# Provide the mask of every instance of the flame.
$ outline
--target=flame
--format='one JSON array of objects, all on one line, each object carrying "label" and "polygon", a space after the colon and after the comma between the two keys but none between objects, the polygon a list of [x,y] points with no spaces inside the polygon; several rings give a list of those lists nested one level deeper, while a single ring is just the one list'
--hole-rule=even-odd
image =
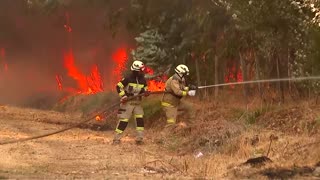
[{"label": "flame", "polygon": [[[224,78],[226,83],[233,82],[241,82],[243,81],[242,72],[240,68],[236,67],[236,65],[237,64],[233,63],[228,67],[227,68],[227,72]],[[235,85],[230,85],[230,88],[234,89],[235,87]]]},{"label": "flame", "polygon": [[64,54],[64,65],[66,68],[70,77],[77,81],[79,88],[78,93],[87,94],[95,94],[103,91],[103,83],[97,64],[92,67],[90,75],[88,76],[85,75],[76,67],[74,57],[72,50],[68,51],[70,52]]},{"label": "flame", "polygon": [[68,33],[71,33],[72,31],[72,29],[69,25],[65,24],[64,27]]},{"label": "flame", "polygon": [[[112,58],[114,61],[116,65],[115,70],[114,68],[113,72],[114,81],[113,84],[119,83],[117,82],[121,80],[122,71],[123,73],[126,69],[126,65],[128,58],[127,52],[126,48],[118,48],[112,56]],[[164,90],[165,86],[165,80],[167,80],[167,77],[165,76],[161,76],[156,79],[158,80],[149,80],[148,83],[148,87],[149,91],[159,91]],[[150,67],[146,67],[144,73],[147,74],[153,75],[154,74],[154,70],[151,68]]]},{"label": "flame", "polygon": [[144,72],[146,74],[154,75],[152,74],[154,74],[154,70],[151,68],[147,66],[146,65]]},{"label": "flame", "polygon": [[[151,91],[163,91],[165,88],[165,81],[167,80],[167,76],[158,76],[160,77],[156,77],[158,78],[154,80],[149,80],[148,83],[148,90]],[[145,68],[145,73],[148,74],[152,75],[154,74],[154,70],[152,68],[148,67]]]},{"label": "flame", "polygon": [[93,92],[102,92],[103,90],[103,82],[97,65],[94,65],[91,70],[91,73],[89,77],[87,77],[87,81],[89,86],[89,90]]},{"label": "flame", "polygon": [[[93,94],[104,91],[103,90],[103,82],[97,65],[92,66],[90,75],[88,76],[82,73],[78,68],[75,63],[75,61],[73,51],[71,46],[68,52],[64,53],[64,65],[68,72],[68,75],[72,78],[77,81],[79,88],[77,92],[83,94]],[[70,38],[71,36],[72,29],[70,23],[70,17],[68,12],[65,13],[66,21],[64,27],[69,34],[69,44],[71,44]],[[61,80],[62,80],[61,76],[56,75],[56,82],[57,80],[59,90],[62,90],[62,84]]]},{"label": "flame", "polygon": [[98,115],[95,117],[96,121],[102,121],[102,120],[101,116]]},{"label": "flame", "polygon": [[54,76],[56,77],[56,81],[57,81],[58,88],[60,91],[63,90],[62,85],[62,77],[59,75]]},{"label": "flame", "polygon": [[[104,91],[104,84],[97,65],[92,66],[90,75],[86,75],[82,72],[80,70],[76,65],[74,55],[71,48],[68,52],[64,53],[64,65],[68,72],[68,76],[75,80],[78,84],[78,88],[75,91],[82,94],[95,94]],[[112,58],[115,64],[115,66],[112,72],[112,79],[110,79],[110,84],[115,85],[121,80],[122,76],[122,72],[126,70],[126,65],[128,57],[126,48],[119,48],[113,53]],[[168,78],[165,76],[161,76],[156,79],[148,81],[148,85],[149,91],[159,91],[164,90],[165,86],[165,80]],[[73,92],[71,88],[63,87],[62,82],[62,78],[60,75],[56,75],[56,79],[57,85],[59,90],[69,91]],[[149,67],[146,67],[145,73],[153,75],[155,71]]]},{"label": "flame", "polygon": [[163,91],[165,88],[165,82],[166,81],[162,80],[167,78],[161,78],[161,80],[160,81],[154,80],[152,80],[148,81],[148,90],[151,91]]},{"label": "flame", "polygon": [[64,58],[64,65],[67,69],[68,71],[68,75],[78,82],[78,84],[82,90],[87,88],[86,76],[81,73],[76,66],[74,60],[74,56],[72,50],[71,50],[67,53],[65,53]]},{"label": "flame", "polygon": [[66,24],[64,24],[64,27],[67,32],[70,33],[72,32],[72,29],[70,23],[70,17],[68,12],[65,13],[66,20]]},{"label": "flame", "polygon": [[115,63],[115,67],[112,73],[114,78],[113,81],[114,81],[113,84],[119,83],[117,82],[121,80],[121,75],[126,69],[126,64],[128,57],[126,48],[120,48],[116,50],[114,54],[113,52],[112,58]]}]

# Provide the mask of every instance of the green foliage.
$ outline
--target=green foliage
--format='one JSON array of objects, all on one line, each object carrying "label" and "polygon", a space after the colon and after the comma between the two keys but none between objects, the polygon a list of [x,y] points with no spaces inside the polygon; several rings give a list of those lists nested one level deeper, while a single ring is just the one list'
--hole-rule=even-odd
[{"label": "green foliage", "polygon": [[246,119],[246,123],[250,125],[255,124],[258,118],[263,115],[267,112],[270,111],[270,108],[266,107],[262,107],[264,108],[259,108],[254,110],[254,111],[249,112],[245,115]]},{"label": "green foliage", "polygon": [[[120,25],[125,23],[128,29],[136,38],[137,48],[131,52],[132,60],[142,60],[158,72],[165,71],[170,67],[182,63],[188,65],[191,70],[191,79],[196,79],[196,63],[200,70],[198,79],[209,84],[216,83],[213,75],[217,69],[220,81],[224,81],[225,71],[230,62],[236,64],[236,69],[240,69],[240,55],[242,56],[246,64],[260,64],[252,70],[262,78],[289,77],[315,75],[320,72],[319,53],[320,44],[319,31],[320,15],[319,2],[314,0],[276,0],[272,1],[264,0],[183,0],[130,0],[120,8],[107,1],[99,0],[70,0],[66,1],[60,0],[26,0],[30,6],[48,10],[76,4],[91,5],[98,7],[107,7],[108,15],[106,27],[110,29],[114,37]],[[300,84],[303,89],[310,88],[319,89],[320,85],[316,82]],[[218,57],[219,64],[215,64],[214,57]],[[250,76],[249,78],[259,78]]]},{"label": "green foliage", "polygon": [[148,97],[148,99],[144,100],[142,104],[142,105],[144,109],[144,117],[147,122],[150,121],[150,123],[154,120],[158,120],[159,118],[162,114],[162,108],[160,102],[160,100],[158,98]]},{"label": "green foliage", "polygon": [[133,57],[133,60],[138,60],[142,61],[147,65],[155,69],[161,65],[164,65],[167,57],[167,55],[166,51],[162,48],[164,43],[164,37],[159,33],[157,29],[150,29],[152,30],[147,30],[144,32],[140,34],[141,35],[135,38],[135,39],[137,43],[138,47],[130,53]]},{"label": "green foliage", "polygon": [[251,124],[255,124],[257,119],[262,113],[260,110],[255,110],[257,111],[250,112],[247,116],[246,122],[251,125]]},{"label": "green foliage", "polygon": [[[286,69],[290,68],[292,76],[308,75],[309,71],[307,67],[310,61],[308,61],[311,49],[310,42],[314,39],[310,37],[310,30],[315,28],[310,22],[314,14],[310,8],[296,6],[293,0],[277,0],[272,2],[263,0],[249,1],[246,3],[240,0],[218,1],[208,1],[189,1],[190,6],[184,5],[180,8],[178,14],[170,8],[165,9],[166,6],[174,7],[178,4],[186,4],[186,2],[176,1],[169,2],[135,1],[132,6],[135,11],[133,11],[137,18],[135,22],[138,22],[140,31],[147,32],[151,29],[161,33],[163,37],[161,43],[166,53],[166,56],[160,56],[156,52],[161,52],[158,46],[153,50],[148,50],[148,56],[145,61],[152,59],[152,64],[160,66],[170,63],[174,65],[180,63],[186,63],[194,71],[194,59],[200,59],[204,61],[200,65],[200,69],[205,69],[209,66],[213,67],[213,59],[214,55],[218,55],[219,59],[233,59],[237,61],[239,53],[244,53],[248,51],[255,52],[256,56],[261,60],[261,72],[264,78],[274,77],[277,57],[281,61],[288,61],[291,63],[280,63],[281,76],[288,76]],[[208,83],[212,81],[213,68],[210,70],[202,73]],[[227,62],[219,60],[219,69],[223,71]],[[150,49],[151,45],[138,43],[140,49]],[[167,59],[166,63],[163,58]],[[139,56],[142,58],[147,56]]]}]

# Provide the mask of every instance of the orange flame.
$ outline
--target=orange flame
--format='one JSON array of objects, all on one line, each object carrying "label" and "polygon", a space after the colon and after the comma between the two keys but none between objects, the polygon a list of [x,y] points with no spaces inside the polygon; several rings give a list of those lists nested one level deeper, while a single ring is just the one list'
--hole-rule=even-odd
[{"label": "orange flame", "polygon": [[[116,84],[121,78],[121,76],[122,72],[126,70],[126,64],[128,59],[127,50],[124,48],[119,48],[112,56],[112,58],[116,64],[116,66],[113,72],[114,81],[113,84]],[[158,80],[152,80],[148,81],[148,87],[149,91],[157,91],[164,90],[165,86],[165,82],[164,81],[168,78],[164,76],[163,77],[159,77]],[[145,72],[147,74],[153,75],[154,74],[154,70],[152,68],[148,67],[146,67]]]},{"label": "orange flame", "polygon": [[77,81],[81,89],[87,89],[87,87],[86,76],[81,73],[76,66],[74,60],[74,56],[72,50],[69,51],[71,52],[65,53],[64,58],[64,64],[68,71],[68,75]]},{"label": "orange flame", "polygon": [[[103,82],[97,65],[93,65],[90,75],[88,76],[81,72],[76,65],[74,55],[72,49],[64,54],[64,65],[68,72],[68,76],[75,80],[78,84],[78,88],[77,92],[83,94],[93,94],[104,91]],[[128,57],[127,54],[127,50],[124,48],[118,48],[112,56],[113,61],[114,61],[116,66],[112,72],[112,79],[110,79],[111,84],[116,85],[122,76],[122,72],[126,70],[126,65]],[[168,78],[165,76],[161,76],[154,80],[148,81],[148,85],[149,91],[157,91],[164,90],[165,86],[165,80]],[[63,87],[62,82],[62,77],[56,74],[56,80],[59,90],[69,91],[73,88]],[[145,73],[153,76],[154,72],[150,67],[147,67]]]},{"label": "orange flame", "polygon": [[94,65],[91,70],[91,73],[89,77],[87,77],[87,81],[89,86],[89,89],[93,92],[102,92],[103,90],[103,82],[97,65]]},{"label": "orange flame", "polygon": [[76,67],[72,50],[71,50],[67,53],[65,53],[64,58],[64,65],[68,71],[68,75],[78,82],[79,89],[80,87],[79,93],[88,94],[93,94],[104,91],[103,90],[103,84],[98,67],[95,64],[91,70],[91,73],[89,77],[85,75]]},{"label": "orange flame", "polygon": [[116,81],[112,83],[116,84],[119,81],[121,80],[121,76],[122,72],[126,70],[126,63],[128,58],[127,51],[125,48],[119,48],[112,56],[112,58],[116,65],[115,69],[113,71],[113,77],[114,77],[113,81]]},{"label": "orange flame", "polygon": [[[157,80],[152,80],[148,81],[148,90],[151,91],[163,91],[165,88],[165,82],[167,79],[167,77],[165,76],[160,76],[162,77],[158,77]],[[145,73],[148,74],[152,75],[154,74],[154,70],[149,67],[146,67],[145,69]]]},{"label": "orange flame", "polygon": [[98,115],[95,117],[96,121],[102,121],[102,120],[101,116]]},{"label": "orange flame", "polygon": [[151,91],[163,91],[165,88],[165,83],[162,77],[161,81],[154,80],[150,80],[148,83],[148,90]]}]

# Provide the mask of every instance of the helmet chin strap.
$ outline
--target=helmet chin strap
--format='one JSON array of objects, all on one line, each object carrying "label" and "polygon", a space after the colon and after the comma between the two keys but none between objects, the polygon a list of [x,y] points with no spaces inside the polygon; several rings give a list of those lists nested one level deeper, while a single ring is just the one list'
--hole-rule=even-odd
[{"label": "helmet chin strap", "polygon": [[184,74],[178,73],[176,72],[177,75],[181,78],[182,78],[186,75]]}]

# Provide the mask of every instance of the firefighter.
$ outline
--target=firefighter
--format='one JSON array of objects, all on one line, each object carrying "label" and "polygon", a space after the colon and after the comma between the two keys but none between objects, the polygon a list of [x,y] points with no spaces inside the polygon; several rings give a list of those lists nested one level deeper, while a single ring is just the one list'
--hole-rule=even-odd
[{"label": "firefighter", "polygon": [[[137,130],[136,143],[141,145],[143,142],[144,120],[143,119],[144,112],[141,104],[142,96],[132,98],[135,96],[144,93],[145,96],[148,96],[150,93],[147,88],[147,84],[144,75],[144,71],[145,67],[143,62],[139,61],[134,61],[131,67],[131,74],[123,79],[117,84],[116,89],[120,97],[121,104],[118,112],[119,123],[118,124],[115,131],[115,135],[113,140],[113,144],[119,144],[122,137],[123,131],[127,128],[128,122],[133,114],[136,122],[136,132]],[[127,99],[130,98],[130,100]]]},{"label": "firefighter", "polygon": [[186,86],[186,82],[185,77],[189,75],[189,70],[187,66],[182,64],[179,64],[175,69],[175,74],[169,78],[166,82],[165,87],[165,92],[162,98],[161,103],[162,106],[166,114],[167,122],[167,126],[174,125],[176,124],[176,119],[178,114],[178,110],[182,110],[186,113],[188,121],[189,123],[194,118],[195,114],[194,108],[193,105],[185,101],[180,100],[186,96],[195,96],[197,88],[196,86],[192,85]]}]

